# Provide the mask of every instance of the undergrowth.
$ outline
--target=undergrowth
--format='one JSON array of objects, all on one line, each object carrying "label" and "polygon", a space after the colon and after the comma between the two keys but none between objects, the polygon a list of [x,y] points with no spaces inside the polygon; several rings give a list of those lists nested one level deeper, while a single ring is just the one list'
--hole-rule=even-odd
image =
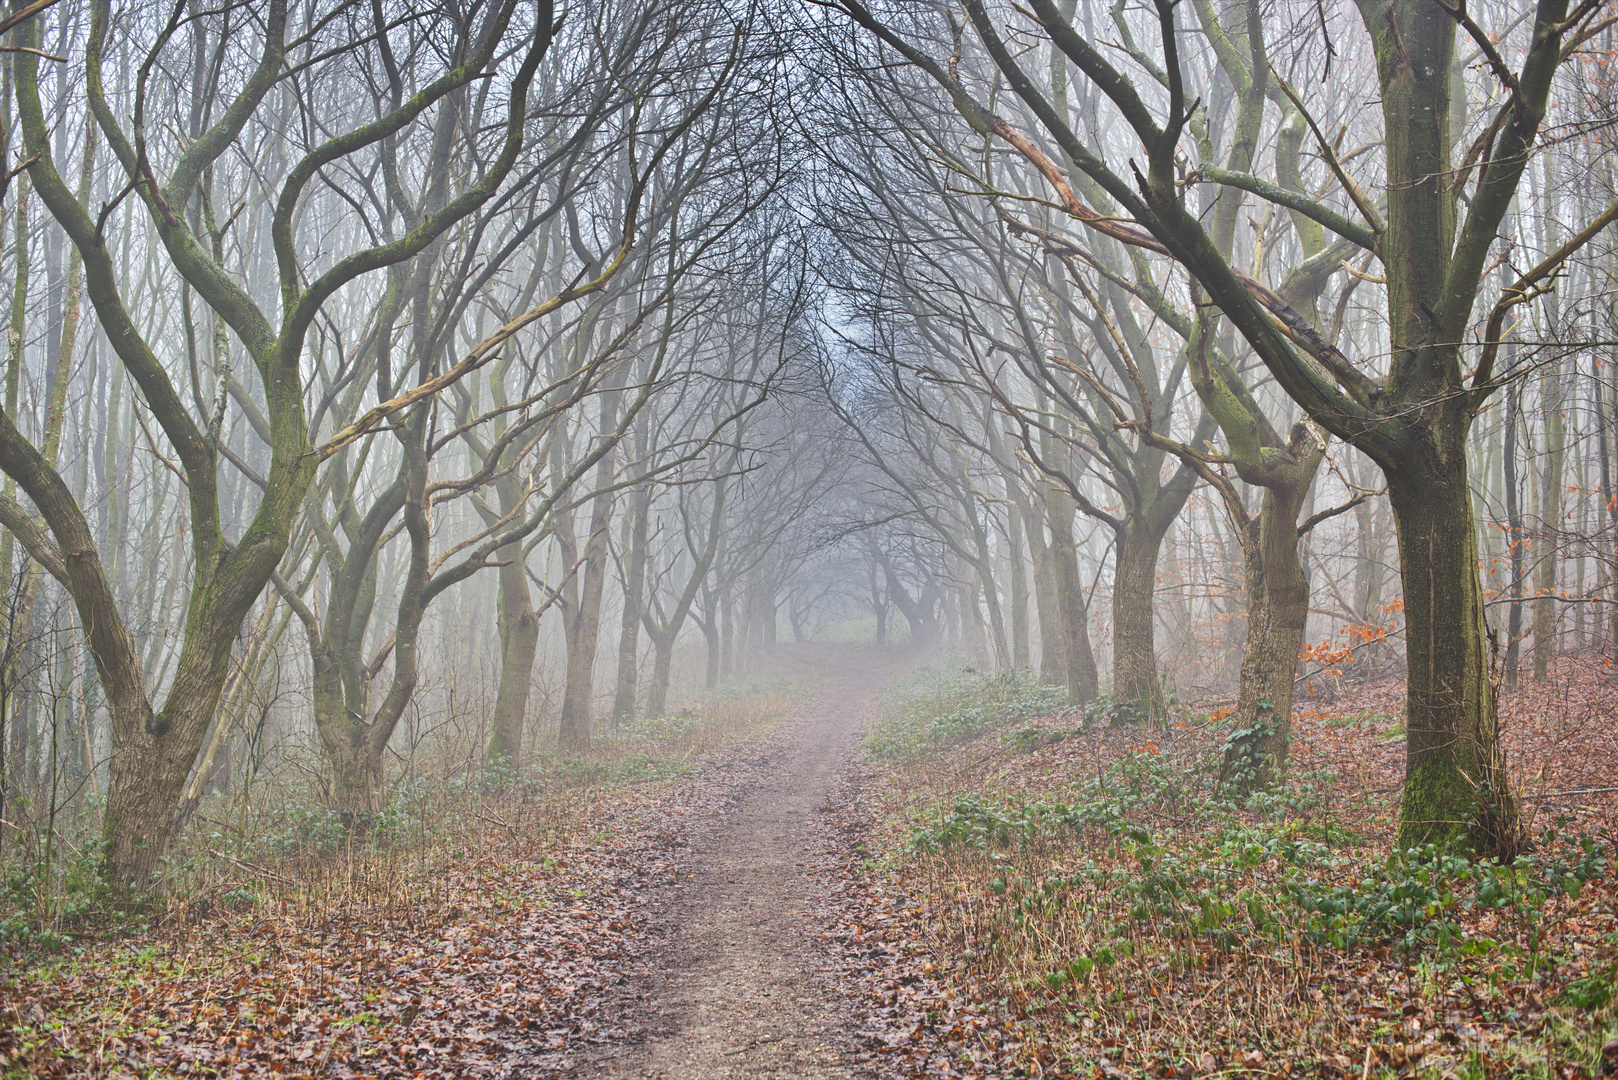
[{"label": "undergrowth", "polygon": [[740,740],[762,735],[794,710],[802,690],[789,684],[727,686],[670,717],[600,725],[594,747],[583,755],[534,754],[522,772],[483,768],[475,762],[446,763],[435,769],[417,761],[390,777],[386,802],[361,831],[324,802],[316,773],[295,769],[286,783],[263,783],[206,799],[166,860],[162,895],[150,911],[132,915],[107,904],[99,881],[99,839],[94,819],[26,834],[0,872],[0,962],[74,951],[84,941],[221,918],[251,918],[265,910],[313,915],[378,912],[448,904],[445,872],[461,869],[496,842],[539,850],[568,835],[582,807],[627,785],[668,781],[695,773],[704,755]]},{"label": "undergrowth", "polygon": [[981,735],[1059,709],[1066,696],[1064,689],[1037,682],[1028,671],[988,674],[967,668],[952,670],[925,669],[887,689],[881,699],[881,717],[864,742],[868,753],[875,757],[909,761],[922,760]]},{"label": "undergrowth", "polygon": [[[1618,1032],[1618,929],[1613,845],[1556,819],[1540,824],[1532,851],[1508,864],[1478,861],[1430,847],[1400,851],[1331,813],[1334,773],[1297,770],[1274,790],[1239,799],[1218,786],[1219,745],[1210,730],[1138,746],[1119,732],[1075,732],[1049,721],[964,745],[1000,723],[962,724],[957,717],[1004,716],[1006,693],[982,676],[949,683],[930,722],[924,700],[909,697],[898,733],[948,732],[946,739],[887,735],[875,748],[960,748],[930,774],[908,769],[902,783],[923,785],[937,799],[893,849],[893,884],[923,912],[913,925],[972,1000],[1012,1002],[1076,1068],[1093,1069],[1096,1058],[1132,1074],[1180,1075],[1230,1066],[1254,1074],[1489,1076],[1599,1076],[1618,1067],[1610,1041]],[[922,796],[911,790],[895,795],[910,807]]]}]

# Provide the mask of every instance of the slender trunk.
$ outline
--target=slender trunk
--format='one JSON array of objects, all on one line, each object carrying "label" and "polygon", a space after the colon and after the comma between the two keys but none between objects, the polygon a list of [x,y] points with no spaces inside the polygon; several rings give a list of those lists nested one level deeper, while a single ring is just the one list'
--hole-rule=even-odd
[{"label": "slender trunk", "polygon": [[1355,505],[1354,512],[1356,524],[1356,556],[1354,596],[1357,615],[1364,623],[1379,624],[1382,616],[1381,607],[1385,576],[1382,558],[1382,533],[1377,520],[1377,508],[1374,501],[1367,500]]},{"label": "slender trunk", "polygon": [[1564,380],[1558,365],[1553,365],[1544,385],[1545,451],[1541,488],[1540,523],[1535,551],[1533,679],[1542,683],[1548,676],[1549,662],[1556,644],[1557,604],[1553,598],[1557,588],[1561,558],[1562,494],[1562,476],[1565,453]]},{"label": "slender trunk", "polygon": [[779,602],[774,588],[760,593],[759,599],[760,607],[759,611],[761,635],[761,644],[772,651],[779,641],[778,617],[779,613]]},{"label": "slender trunk", "polygon": [[1047,512],[1051,538],[1048,551],[1055,596],[1054,612],[1061,628],[1058,635],[1062,651],[1063,682],[1068,686],[1070,704],[1083,707],[1099,695],[1099,677],[1088,639],[1088,619],[1073,530],[1073,504],[1067,493],[1051,484],[1047,494]]},{"label": "slender trunk", "polygon": [[733,678],[738,674],[736,662],[736,630],[734,612],[734,598],[728,586],[721,588],[719,604],[720,624],[720,673],[723,678]]},{"label": "slender trunk", "polygon": [[988,639],[981,609],[978,602],[980,588],[978,575],[971,571],[960,573],[966,567],[957,566],[957,580],[964,578],[964,583],[956,589],[957,602],[960,611],[962,627],[962,642],[965,653],[973,664],[980,667],[986,666],[990,660]]},{"label": "slender trunk", "polygon": [[1034,566],[1034,599],[1039,629],[1040,647],[1039,680],[1050,685],[1067,685],[1069,676],[1067,630],[1054,567],[1054,559],[1043,535],[1044,527],[1040,522],[1031,518],[1027,523],[1026,534],[1028,538]]},{"label": "slender trunk", "polygon": [[1028,588],[1027,565],[1023,555],[1022,516],[1015,506],[1008,509],[1008,556],[1010,567],[1011,610],[1009,619],[1011,629],[1012,667],[1019,671],[1028,669],[1031,661],[1030,630],[1028,611]]},{"label": "slender trunk", "polygon": [[[0,738],[9,733],[12,749],[7,756],[12,775],[19,775],[25,749],[20,720],[12,715],[21,699],[16,667],[21,658],[19,644],[30,635],[25,625],[32,613],[31,599],[25,602],[14,591],[13,577],[15,558],[14,538],[10,529],[0,529],[0,593],[7,605],[6,644],[0,678],[8,691],[0,700]],[[23,335],[29,274],[30,231],[27,220],[29,187],[25,173],[16,178],[15,257],[12,304],[7,335],[7,361],[4,388],[4,416],[16,425],[22,370]],[[0,774],[0,818],[9,812],[9,777]],[[15,498],[16,482],[8,473],[2,489],[7,500]]]},{"label": "slender trunk", "polygon": [[1506,394],[1503,440],[1503,468],[1508,560],[1510,577],[1509,591],[1512,602],[1508,605],[1504,683],[1508,689],[1516,689],[1519,679],[1523,608],[1522,602],[1524,570],[1522,520],[1516,455],[1518,443],[1519,401],[1517,387],[1509,387]]},{"label": "slender trunk", "polygon": [[672,657],[677,632],[653,635],[654,663],[651,682],[648,688],[645,714],[650,720],[663,716],[672,673]]},{"label": "slender trunk", "polygon": [[[596,465],[595,486],[599,493],[593,498],[584,560],[573,602],[564,613],[566,656],[563,699],[558,722],[558,745],[563,751],[578,752],[589,748],[592,735],[592,713],[594,705],[594,669],[600,641],[601,610],[608,559],[608,530],[615,496],[607,489],[615,472],[615,454],[610,451]],[[617,396],[615,391],[603,398],[600,425],[603,432],[612,428],[617,412]],[[558,524],[569,531],[572,527],[572,514]]]},{"label": "slender trunk", "polygon": [[[18,421],[18,410],[23,358],[23,338],[26,316],[32,230],[28,225],[29,187],[25,173],[16,178],[16,209],[14,219],[16,237],[14,275],[10,320],[7,333],[7,362],[4,389],[4,414],[15,425]],[[0,590],[10,596],[14,557],[14,540],[10,530],[0,530]],[[16,481],[8,473],[2,487],[7,498],[14,498],[16,489]]]},{"label": "slender trunk", "polygon": [[[561,749],[575,752],[588,749],[592,738],[592,716],[594,693],[593,675],[600,637],[601,607],[608,554],[606,536],[612,501],[611,494],[597,495],[593,503],[577,607],[567,612],[566,663],[563,701],[559,718],[558,740]],[[604,486],[610,474],[604,459],[597,486]]]},{"label": "slender trunk", "polygon": [[520,769],[524,729],[539,635],[539,618],[534,611],[521,544],[517,542],[495,556],[505,562],[498,570],[497,599],[497,625],[501,646],[500,678],[491,721],[491,734],[485,757],[485,768],[514,771]]},{"label": "slender trunk", "polygon": [[1599,439],[1601,466],[1601,490],[1607,513],[1605,552],[1607,556],[1605,563],[1609,591],[1609,622],[1608,627],[1609,681],[1618,678],[1618,567],[1614,567],[1611,562],[1618,537],[1618,495],[1614,491],[1614,477],[1612,465],[1612,424],[1618,417],[1618,398],[1613,402],[1614,413],[1608,411],[1606,379],[1598,380],[1596,399],[1596,423]]},{"label": "slender trunk", "polygon": [[617,671],[612,717],[615,722],[628,721],[634,714],[637,691],[640,626],[644,600],[650,508],[650,489],[643,487],[632,497],[627,530],[629,534],[625,566],[624,596],[618,648]]},{"label": "slender trunk", "polygon": [[712,690],[719,686],[721,666],[721,647],[718,603],[716,594],[709,593],[705,598],[701,627],[705,643],[705,689]]}]

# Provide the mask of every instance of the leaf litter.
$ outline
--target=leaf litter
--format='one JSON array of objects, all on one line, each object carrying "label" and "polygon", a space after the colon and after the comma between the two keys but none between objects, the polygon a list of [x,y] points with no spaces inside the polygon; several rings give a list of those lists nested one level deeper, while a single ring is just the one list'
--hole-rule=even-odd
[{"label": "leaf litter", "polygon": [[[1225,941],[1167,937],[1116,904],[1107,888],[1079,885],[1064,909],[1110,913],[1113,950],[1103,964],[1094,918],[1006,918],[1024,883],[1048,880],[1053,867],[1090,859],[1098,875],[1140,871],[1139,852],[1086,834],[1039,836],[1019,849],[918,852],[913,841],[963,795],[1002,809],[1062,798],[1120,763],[1157,759],[1188,771],[1218,746],[1218,728],[1200,723],[1161,733],[1099,728],[1060,712],[1032,722],[1037,735],[990,732],[924,762],[858,761],[844,769],[816,815],[817,992],[846,1004],[849,1069],[880,1077],[1396,1076],[1479,1077],[1532,1074],[1573,1080],[1618,1074],[1613,1004],[1576,995],[1614,972],[1618,901],[1611,864],[1576,896],[1547,896],[1532,926],[1502,909],[1448,907],[1461,940],[1490,943],[1474,952],[1403,951],[1387,942],[1342,947],[1249,934]],[[254,910],[168,918],[145,932],[88,942],[75,957],[43,961],[11,955],[0,975],[0,1067],[25,1076],[569,1076],[570,1062],[624,1042],[623,1014],[633,978],[668,941],[647,898],[684,880],[694,830],[712,828],[780,762],[779,749],[755,739],[708,753],[692,776],[573,793],[551,828],[515,829],[490,805],[489,827],[417,904],[318,906],[286,894]],[[1386,856],[1395,830],[1403,748],[1397,718],[1403,685],[1388,680],[1299,701],[1293,767],[1313,787],[1300,807],[1241,812],[1239,827],[1337,838],[1322,878],[1349,882]],[[1599,664],[1563,660],[1546,684],[1530,684],[1503,702],[1504,737],[1524,803],[1560,830],[1612,839],[1617,821],[1618,731],[1614,694]],[[1153,857],[1197,858],[1211,839],[1186,805],[1137,804],[1129,819],[1154,835]],[[1283,882],[1282,859],[1261,857],[1221,884],[1230,895]],[[1091,966],[1058,986],[1048,973],[1076,957]]]}]

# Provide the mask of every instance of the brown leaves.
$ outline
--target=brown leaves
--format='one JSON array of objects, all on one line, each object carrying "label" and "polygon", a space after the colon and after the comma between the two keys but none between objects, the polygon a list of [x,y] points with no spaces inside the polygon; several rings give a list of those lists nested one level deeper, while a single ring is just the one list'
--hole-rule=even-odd
[{"label": "brown leaves", "polygon": [[[1106,731],[1071,736],[1073,718],[1039,720],[1054,738],[1005,741],[993,733],[923,766],[896,771],[865,764],[838,805],[846,881],[838,900],[851,947],[885,951],[851,955],[844,963],[865,988],[879,1074],[972,1077],[1019,1075],[1130,1077],[1263,1076],[1508,1076],[1530,1067],[1566,1079],[1618,1074],[1618,1047],[1599,1049],[1615,1029],[1612,1009],[1594,1016],[1559,1001],[1569,983],[1612,968],[1618,943],[1618,887],[1610,867],[1575,899],[1551,895],[1534,915],[1471,905],[1468,891],[1446,913],[1478,950],[1422,957],[1384,946],[1335,949],[1245,933],[1220,946],[1212,932],[1186,932],[1116,900],[1118,885],[1140,880],[1140,866],[1097,833],[1044,837],[1001,853],[967,848],[929,857],[903,853],[911,832],[966,795],[1004,806],[1075,798],[1073,783],[1097,778],[1110,763],[1138,749],[1142,734]],[[1234,900],[1244,887],[1272,897],[1294,871],[1351,888],[1386,855],[1393,838],[1403,776],[1402,683],[1355,687],[1327,708],[1304,702],[1294,720],[1294,768],[1304,770],[1318,797],[1274,828],[1329,841],[1328,861],[1293,871],[1275,858],[1261,858],[1213,890],[1212,900]],[[1565,829],[1612,837],[1617,801],[1604,789],[1618,773],[1618,696],[1600,663],[1564,658],[1545,684],[1530,684],[1504,702],[1505,738],[1516,774],[1534,782],[1522,795],[1571,819]],[[1218,830],[1192,809],[1148,800],[1130,811],[1178,865],[1205,858]],[[1179,728],[1159,749],[1188,777],[1198,757],[1217,749],[1218,728]],[[1097,883],[1067,885],[1060,908],[1029,908],[1042,876],[1087,864],[1103,875]],[[1133,954],[1053,984],[1070,960],[1124,940]],[[1268,823],[1267,812],[1240,815],[1243,828]],[[1015,878],[1028,884],[1020,890],[989,887]],[[1240,903],[1228,917],[1246,923]]]},{"label": "brown leaves", "polygon": [[589,1006],[635,933],[639,859],[607,848],[569,847],[545,870],[532,865],[485,875],[472,869],[446,882],[453,903],[373,920],[354,918],[313,925],[270,917],[251,927],[235,926],[173,935],[139,949],[112,943],[94,946],[69,969],[15,972],[0,1008],[0,1064],[42,1077],[115,1076],[161,1071],[200,1076],[322,1075],[521,1076],[572,1041],[600,1035]]}]

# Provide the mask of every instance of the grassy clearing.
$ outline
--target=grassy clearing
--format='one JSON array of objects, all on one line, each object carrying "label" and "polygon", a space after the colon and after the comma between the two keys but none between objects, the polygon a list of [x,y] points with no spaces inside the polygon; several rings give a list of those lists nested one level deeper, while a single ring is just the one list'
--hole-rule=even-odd
[{"label": "grassy clearing", "polygon": [[[1255,1075],[1595,1077],[1618,1071],[1618,925],[1611,835],[1587,835],[1576,822],[1542,819],[1535,853],[1511,866],[1476,864],[1434,851],[1393,852],[1389,795],[1356,790],[1333,770],[1295,770],[1280,789],[1237,803],[1218,791],[1219,727],[1201,722],[1157,734],[1076,727],[1069,715],[1032,721],[1002,703],[1035,697],[979,677],[947,680],[948,693],[917,685],[895,695],[871,748],[931,746],[934,740],[894,738],[893,732],[951,731],[934,754],[888,754],[898,767],[873,770],[879,857],[871,863],[912,913],[904,932],[921,934],[957,992],[989,1014],[1009,1014],[1030,1028],[1027,1070],[1165,1076],[1212,1072]],[[1333,737],[1382,743],[1385,717],[1334,724]],[[997,716],[994,723],[960,725],[951,717]]]}]

